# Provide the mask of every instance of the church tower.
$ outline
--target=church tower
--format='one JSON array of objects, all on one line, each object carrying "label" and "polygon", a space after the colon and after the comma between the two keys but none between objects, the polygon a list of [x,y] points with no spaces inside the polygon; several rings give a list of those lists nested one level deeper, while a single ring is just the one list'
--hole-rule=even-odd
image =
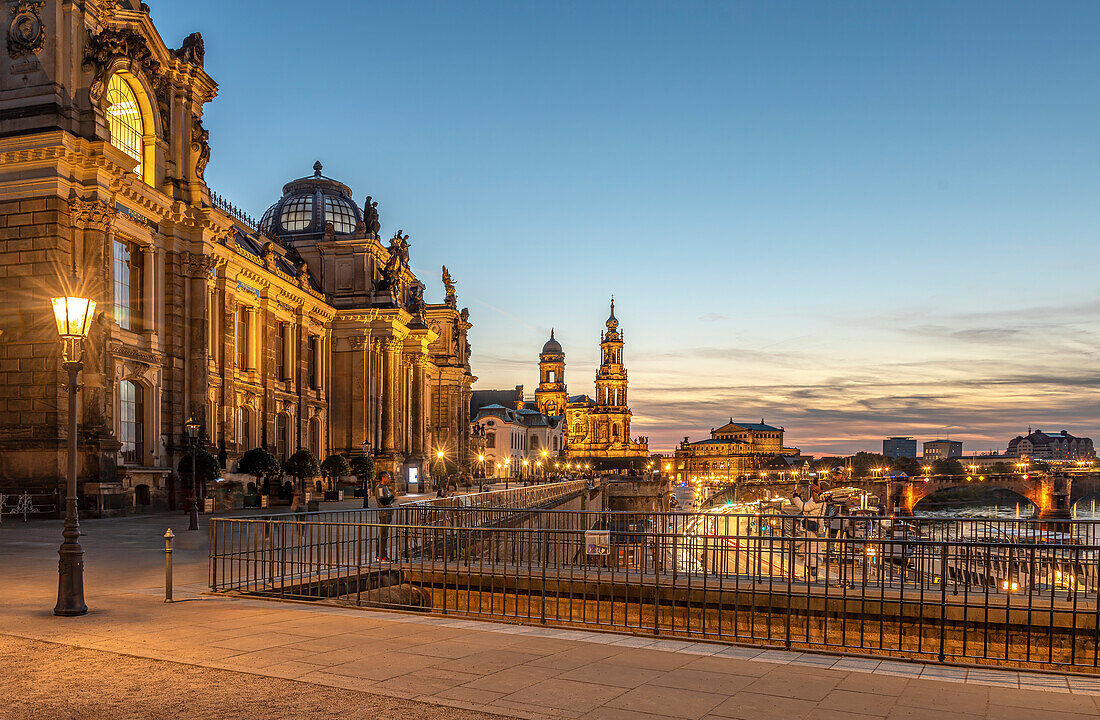
[{"label": "church tower", "polygon": [[605,324],[606,330],[601,337],[601,364],[597,372],[595,384],[597,393],[596,404],[609,409],[627,409],[627,374],[623,364],[622,354],[623,348],[623,334],[618,330],[619,324],[614,312],[614,301],[612,298],[610,314]]},{"label": "church tower", "polygon": [[567,391],[564,378],[565,361],[562,347],[554,337],[554,332],[552,328],[550,339],[544,345],[539,357],[540,380],[535,396],[539,412],[549,416],[563,415],[567,404]]}]

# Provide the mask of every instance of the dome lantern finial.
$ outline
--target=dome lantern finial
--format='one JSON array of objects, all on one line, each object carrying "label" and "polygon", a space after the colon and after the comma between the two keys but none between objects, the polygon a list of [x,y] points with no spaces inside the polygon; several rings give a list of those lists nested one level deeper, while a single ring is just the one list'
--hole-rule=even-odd
[{"label": "dome lantern finial", "polygon": [[612,294],[610,306],[610,314],[605,324],[609,331],[616,331],[618,327],[618,322],[614,312],[614,298]]},{"label": "dome lantern finial", "polygon": [[321,177],[321,172],[323,168],[322,164],[319,160],[314,162],[313,168],[315,177]]}]

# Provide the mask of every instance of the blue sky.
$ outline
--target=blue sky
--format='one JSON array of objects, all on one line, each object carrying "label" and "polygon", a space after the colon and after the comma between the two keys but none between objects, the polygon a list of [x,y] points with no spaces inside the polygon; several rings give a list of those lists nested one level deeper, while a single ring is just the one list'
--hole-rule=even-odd
[{"label": "blue sky", "polygon": [[882,435],[951,436],[973,451],[999,448],[1028,425],[1089,435],[1100,429],[1096,274],[1100,220],[1099,4],[978,2],[541,3],[163,2],[152,3],[152,17],[171,47],[195,29],[206,38],[206,70],[220,83],[220,95],[205,109],[213,153],[206,180],[257,217],[280,193],[281,185],[322,160],[327,174],[378,200],[384,234],[402,228],[412,236],[411,262],[428,282],[428,300],[442,299],[438,266],[446,263],[472,316],[473,364],[482,389],[536,384],[536,355],[553,325],[566,351],[570,392],[590,392],[607,300],[613,292],[625,334],[636,433],[650,436],[653,449],[668,449],[683,435],[698,439],[731,416],[786,426],[788,442],[816,454],[876,447]]}]

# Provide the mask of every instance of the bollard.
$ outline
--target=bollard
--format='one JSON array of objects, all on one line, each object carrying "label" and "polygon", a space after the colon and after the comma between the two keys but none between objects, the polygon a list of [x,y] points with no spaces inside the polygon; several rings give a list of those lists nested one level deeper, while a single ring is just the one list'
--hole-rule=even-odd
[{"label": "bollard", "polygon": [[165,545],[165,603],[173,603],[172,559],[172,543],[174,535],[170,528],[164,533]]}]

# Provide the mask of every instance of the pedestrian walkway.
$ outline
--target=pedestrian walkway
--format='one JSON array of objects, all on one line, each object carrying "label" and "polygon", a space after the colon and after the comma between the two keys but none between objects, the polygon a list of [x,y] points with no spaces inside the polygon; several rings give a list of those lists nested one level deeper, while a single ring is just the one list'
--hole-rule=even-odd
[{"label": "pedestrian walkway", "polygon": [[204,596],[203,540],[195,532],[185,537],[175,603],[166,605],[156,563],[162,530],[147,519],[121,523],[107,520],[85,523],[90,615],[63,620],[50,615],[56,586],[56,541],[60,536],[60,523],[41,523],[20,532],[6,526],[0,533],[0,590],[7,599],[0,609],[0,634],[134,656],[309,683],[319,693],[335,687],[440,706],[524,718],[736,719],[755,720],[811,718],[975,720],[979,718],[1076,720],[1100,715],[1100,678],[981,669],[771,650],[657,638],[474,621],[443,616]]}]

